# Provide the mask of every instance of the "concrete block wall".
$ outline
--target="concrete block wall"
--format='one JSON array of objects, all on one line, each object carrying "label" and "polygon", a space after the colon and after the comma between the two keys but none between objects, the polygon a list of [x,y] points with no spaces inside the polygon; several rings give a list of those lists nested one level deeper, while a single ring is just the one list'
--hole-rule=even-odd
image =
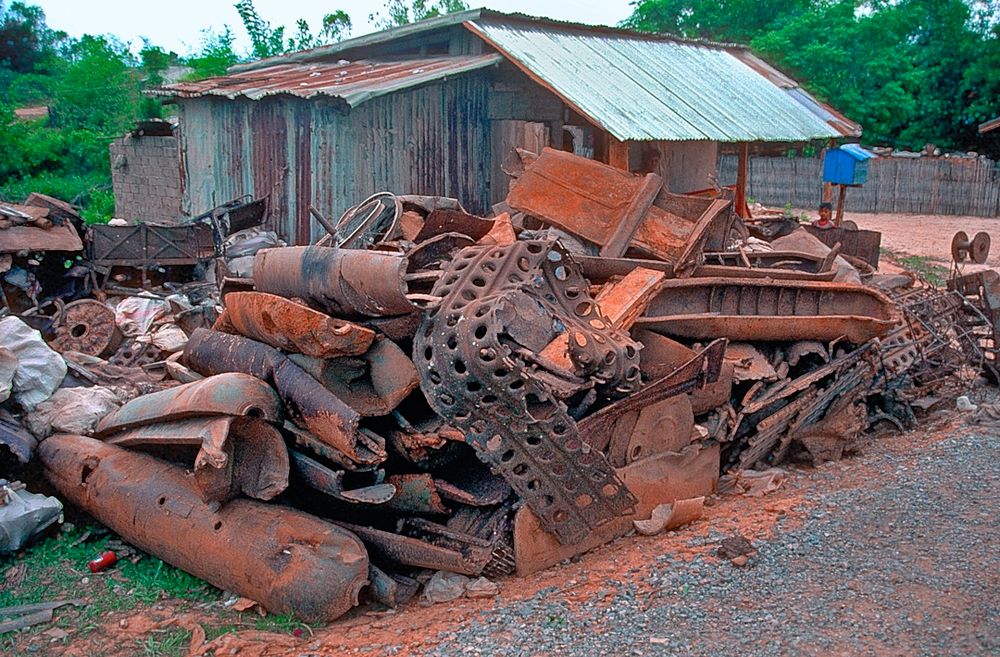
[{"label": "concrete block wall", "polygon": [[183,217],[181,213],[182,193],[178,139],[174,136],[141,136],[126,135],[110,144],[113,191],[115,199],[115,216],[130,222],[180,223]]}]

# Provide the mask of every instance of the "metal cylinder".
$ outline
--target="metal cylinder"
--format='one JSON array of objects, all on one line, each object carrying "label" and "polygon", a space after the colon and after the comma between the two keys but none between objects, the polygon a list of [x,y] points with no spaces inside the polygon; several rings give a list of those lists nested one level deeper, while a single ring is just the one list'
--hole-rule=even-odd
[{"label": "metal cylinder", "polygon": [[317,246],[304,246],[261,250],[256,254],[254,264],[254,284],[256,290],[289,298],[302,298],[339,317],[366,316],[376,317],[408,314],[420,310],[407,299],[403,277],[406,269],[406,259],[398,255],[366,250],[343,249]]},{"label": "metal cylinder", "polygon": [[90,514],[132,544],[224,590],[255,600],[271,612],[291,614],[305,622],[323,622],[335,619],[357,604],[359,591],[367,582],[368,554],[356,535],[308,514],[283,506],[237,498],[214,513],[202,500],[183,469],[147,455],[118,448],[87,437],[63,434],[50,437],[38,449],[46,476],[64,498]]}]

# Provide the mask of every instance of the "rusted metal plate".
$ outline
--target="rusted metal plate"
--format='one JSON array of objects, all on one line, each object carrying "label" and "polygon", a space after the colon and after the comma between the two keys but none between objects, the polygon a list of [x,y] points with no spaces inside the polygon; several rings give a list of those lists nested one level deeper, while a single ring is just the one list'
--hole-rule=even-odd
[{"label": "rusted metal plate", "polygon": [[637,461],[616,471],[637,498],[638,503],[634,513],[617,518],[612,522],[594,530],[582,540],[574,544],[564,545],[542,527],[538,519],[528,507],[522,507],[514,514],[513,547],[517,576],[524,576],[549,567],[569,558],[576,556],[624,535],[633,529],[633,520],[647,520],[657,505],[671,503],[678,499],[705,496],[714,492],[719,476],[719,445],[705,448],[699,445],[692,445],[680,453],[664,453]]},{"label": "rusted metal plate", "polygon": [[[526,168],[513,187],[506,201],[511,208],[529,214],[600,246],[605,246],[615,238],[620,225],[630,218],[629,212],[642,198],[645,181],[643,177],[572,154],[545,148],[540,156]],[[710,216],[680,217],[653,205],[646,211],[630,242],[633,247],[678,266],[686,265],[698,251],[713,221],[726,210],[724,205],[714,208]]]},{"label": "rusted metal plate", "polygon": [[841,283],[776,281],[724,278],[670,280],[635,325],[664,334],[701,339],[722,337],[747,341],[789,341],[809,339],[831,341],[843,336],[856,345],[885,334],[899,321],[899,315],[891,301],[881,293],[866,287]]},{"label": "rusted metal plate", "polygon": [[548,241],[526,241],[506,247],[470,247],[459,252],[433,291],[444,300],[417,332],[414,348],[423,390],[433,408],[463,432],[482,459],[497,470],[563,542],[575,542],[592,529],[627,511],[634,500],[622,487],[602,455],[584,445],[555,387],[566,380],[559,371],[529,367],[529,363],[543,364],[535,355],[554,338],[557,326],[571,333],[572,359],[580,372],[601,382],[611,394],[625,394],[639,385],[638,348],[627,336],[613,329],[597,312],[586,283],[565,251]]},{"label": "rusted metal plate", "polygon": [[718,380],[721,369],[727,341],[721,339],[715,341],[689,361],[672,372],[655,381],[651,382],[639,391],[603,408],[581,420],[578,425],[580,434],[585,442],[598,451],[604,451],[608,446],[618,419],[628,413],[639,412],[647,406],[658,401],[696,389],[706,384]]},{"label": "rusted metal plate", "polygon": [[318,358],[332,358],[365,354],[374,339],[374,331],[347,321],[333,318],[291,300],[275,295],[258,292],[233,292],[226,296],[224,311],[215,324],[214,330],[246,336],[277,348]]},{"label": "rusted metal plate", "polygon": [[273,384],[284,403],[289,416],[301,422],[312,433],[353,460],[366,462],[379,456],[359,450],[357,434],[359,415],[324,387],[316,385],[316,380],[282,354],[270,346],[246,338],[198,328],[190,338],[185,350],[185,357],[192,369],[207,376],[228,372],[243,372]]},{"label": "rusted metal plate", "polygon": [[92,299],[82,299],[69,303],[64,307],[57,324],[53,329],[54,337],[49,344],[59,352],[74,351],[92,356],[105,357],[115,352],[122,340],[122,336],[116,324],[114,311],[102,302]]},{"label": "rusted metal plate", "polygon": [[376,342],[369,351],[360,358],[343,358],[324,360],[293,354],[288,357],[307,372],[340,399],[361,415],[367,417],[388,415],[411,393],[419,386],[417,371],[409,357],[391,340],[384,339]]},{"label": "rusted metal plate", "polygon": [[406,259],[398,255],[373,251],[310,246],[306,247],[287,247],[262,250],[256,254],[254,264],[254,284],[256,290],[290,298],[301,298],[338,317],[370,316],[375,317],[409,314],[419,309],[407,299],[404,278],[406,270]]},{"label": "rusted metal plate", "polygon": [[676,395],[647,405],[634,413],[634,418],[624,426],[622,422],[616,423],[608,449],[608,460],[615,467],[621,467],[638,460],[663,452],[676,452],[682,450],[691,442],[694,425],[694,416],[690,399],[685,395]]},{"label": "rusted metal plate", "polygon": [[298,510],[237,498],[217,511],[203,502],[181,468],[149,456],[80,436],[56,435],[47,439],[38,450],[45,474],[63,498],[88,513],[131,544],[218,587],[256,601],[272,612],[294,615],[305,622],[330,622],[357,604],[359,592],[368,579],[368,557],[363,545],[353,534]]},{"label": "rusted metal plate", "polygon": [[112,433],[144,425],[201,416],[220,415],[257,417],[272,422],[280,421],[282,414],[282,405],[276,393],[268,384],[255,377],[240,373],[227,373],[138,397],[98,421],[95,435],[102,437]]},{"label": "rusted metal plate", "polygon": [[824,229],[809,225],[803,227],[812,235],[831,248],[837,243],[841,243],[841,253],[845,255],[859,258],[874,268],[878,269],[882,232],[865,230],[851,230],[843,228],[834,228]]},{"label": "rusted metal plate", "polygon": [[53,251],[75,252],[83,250],[83,244],[78,233],[71,223],[67,221],[47,229],[29,225],[13,226],[0,231],[0,253],[16,253],[20,251],[38,252]]},{"label": "rusted metal plate", "polygon": [[264,420],[245,417],[222,416],[194,418],[145,425],[113,434],[103,439],[106,443],[132,449],[149,450],[173,460],[197,449],[197,454],[193,460],[193,477],[204,502],[226,502],[241,494],[265,501],[272,499],[285,490],[288,484],[289,458],[282,435]]}]

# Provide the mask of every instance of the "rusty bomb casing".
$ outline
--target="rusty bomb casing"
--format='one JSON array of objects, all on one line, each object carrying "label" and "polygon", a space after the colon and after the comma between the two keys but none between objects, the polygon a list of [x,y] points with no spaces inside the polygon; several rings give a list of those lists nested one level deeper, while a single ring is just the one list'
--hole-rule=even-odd
[{"label": "rusty bomb casing", "polygon": [[126,450],[86,437],[59,433],[47,439],[38,450],[46,476],[64,498],[90,514],[132,544],[224,590],[255,600],[272,612],[292,614],[306,623],[334,620],[357,604],[359,591],[368,582],[368,553],[358,538],[349,531],[288,507],[236,498],[215,513],[202,500],[183,469],[147,455]]}]

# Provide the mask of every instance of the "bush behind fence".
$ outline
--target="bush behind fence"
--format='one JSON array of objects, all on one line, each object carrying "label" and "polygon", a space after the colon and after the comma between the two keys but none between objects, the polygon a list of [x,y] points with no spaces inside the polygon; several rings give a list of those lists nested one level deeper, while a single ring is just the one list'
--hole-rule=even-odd
[{"label": "bush behind fence", "polygon": [[[848,188],[845,207],[848,211],[865,212],[993,216],[1000,216],[1000,167],[989,159],[915,158],[879,158],[869,162],[868,182],[861,188]],[[783,207],[788,203],[797,208],[815,208],[822,198],[822,162],[821,158],[751,157],[747,196],[767,206]],[[737,160],[736,155],[722,155],[719,162],[719,178],[722,185],[735,184]]]}]

